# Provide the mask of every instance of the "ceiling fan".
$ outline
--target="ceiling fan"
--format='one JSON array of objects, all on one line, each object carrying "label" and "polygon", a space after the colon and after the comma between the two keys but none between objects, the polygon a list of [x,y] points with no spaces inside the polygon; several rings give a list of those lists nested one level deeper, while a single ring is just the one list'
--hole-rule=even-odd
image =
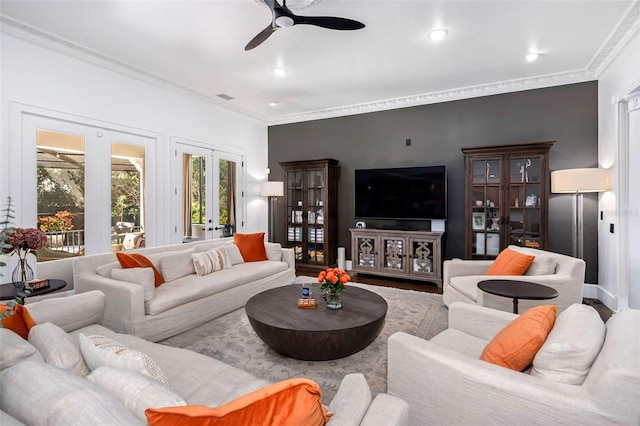
[{"label": "ceiling fan", "polygon": [[329,29],[340,30],[356,30],[366,27],[363,23],[351,19],[336,17],[304,16],[300,16],[293,13],[286,5],[286,0],[281,5],[275,0],[263,0],[272,12],[272,21],[266,28],[259,33],[246,45],[244,50],[248,51],[258,46],[266,40],[277,29],[301,24],[312,25]]}]

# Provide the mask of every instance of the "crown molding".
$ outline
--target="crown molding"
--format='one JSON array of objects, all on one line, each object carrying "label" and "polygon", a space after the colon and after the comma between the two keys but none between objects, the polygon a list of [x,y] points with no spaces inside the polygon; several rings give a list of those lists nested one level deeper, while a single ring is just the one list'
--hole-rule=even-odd
[{"label": "crown molding", "polygon": [[227,102],[216,96],[200,92],[128,63],[119,60],[34,27],[0,14],[0,31],[67,55],[119,73],[127,76],[162,88],[197,97],[224,109],[233,111],[266,123],[267,117],[260,115]]},{"label": "crown molding", "polygon": [[[121,61],[0,14],[0,31],[52,49],[74,57],[148,83],[160,87],[200,98],[221,108],[239,113],[269,125],[275,125],[339,117],[437,103],[570,84],[596,80],[625,45],[640,30],[640,0],[636,0],[585,69],[490,83],[389,99],[298,113],[269,117],[220,99],[216,96],[200,92],[125,62]],[[306,0],[310,5],[320,0]]]}]

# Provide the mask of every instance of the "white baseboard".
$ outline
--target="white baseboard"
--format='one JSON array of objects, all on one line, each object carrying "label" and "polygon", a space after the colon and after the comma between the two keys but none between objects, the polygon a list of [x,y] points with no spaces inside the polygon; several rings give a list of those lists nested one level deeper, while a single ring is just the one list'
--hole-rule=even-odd
[{"label": "white baseboard", "polygon": [[587,298],[596,299],[602,302],[606,306],[613,311],[617,312],[619,308],[618,297],[610,293],[598,285],[585,283],[583,289],[583,297]]}]

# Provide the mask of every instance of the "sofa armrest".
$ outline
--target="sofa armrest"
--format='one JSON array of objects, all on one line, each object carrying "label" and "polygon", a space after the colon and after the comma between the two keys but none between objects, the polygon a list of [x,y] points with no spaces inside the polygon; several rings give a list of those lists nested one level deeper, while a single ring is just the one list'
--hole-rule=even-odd
[{"label": "sofa armrest", "polygon": [[104,313],[101,324],[119,333],[134,334],[133,325],[143,320],[145,315],[144,294],[144,290],[143,286],[128,283],[101,276],[97,274],[88,275],[86,274],[76,274],[74,278],[76,293],[82,293],[94,290],[98,290],[105,294],[105,304]]},{"label": "sofa armrest", "polygon": [[349,374],[344,377],[337,392],[329,406],[329,411],[333,414],[328,424],[331,426],[355,426],[359,425],[366,412],[372,400],[372,395],[368,384],[363,374],[358,373],[356,374]]},{"label": "sofa armrest", "polygon": [[509,312],[501,311],[467,303],[461,302],[454,302],[449,306],[448,319],[448,327],[485,340],[491,340],[503,327],[519,316]]},{"label": "sofa armrest", "polygon": [[282,261],[287,263],[289,267],[289,268],[295,271],[295,257],[294,250],[290,248],[282,248]]},{"label": "sofa armrest", "polygon": [[409,419],[409,404],[398,398],[388,394],[383,393],[377,395],[371,404],[364,418],[360,424],[363,426],[378,426],[382,425],[389,426],[402,426],[407,424]]},{"label": "sofa armrest", "polygon": [[597,423],[602,420],[603,413],[593,405],[584,387],[557,383],[494,365],[465,355],[423,339],[404,333],[395,333],[388,339],[388,392],[408,402],[410,409],[410,424],[476,424],[484,419],[494,424],[566,424]]},{"label": "sofa armrest", "polygon": [[459,276],[480,275],[484,274],[493,262],[492,260],[445,260],[443,263],[443,285],[448,284],[451,278]]}]

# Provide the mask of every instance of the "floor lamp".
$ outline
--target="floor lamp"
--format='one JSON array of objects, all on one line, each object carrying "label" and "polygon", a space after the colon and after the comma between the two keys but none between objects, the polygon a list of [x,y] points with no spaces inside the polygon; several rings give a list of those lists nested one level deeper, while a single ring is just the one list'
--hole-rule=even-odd
[{"label": "floor lamp", "polygon": [[603,192],[608,189],[608,178],[606,169],[596,168],[579,168],[577,169],[569,169],[554,171],[551,174],[551,191],[554,193],[574,193],[575,215],[573,226],[573,257],[583,258],[583,193]]},{"label": "floor lamp", "polygon": [[263,196],[269,197],[270,203],[270,210],[269,214],[270,216],[268,234],[269,232],[269,241],[275,242],[274,235],[276,227],[277,207],[277,201],[276,197],[283,196],[284,194],[284,183],[281,181],[266,181],[261,183],[260,195]]}]

